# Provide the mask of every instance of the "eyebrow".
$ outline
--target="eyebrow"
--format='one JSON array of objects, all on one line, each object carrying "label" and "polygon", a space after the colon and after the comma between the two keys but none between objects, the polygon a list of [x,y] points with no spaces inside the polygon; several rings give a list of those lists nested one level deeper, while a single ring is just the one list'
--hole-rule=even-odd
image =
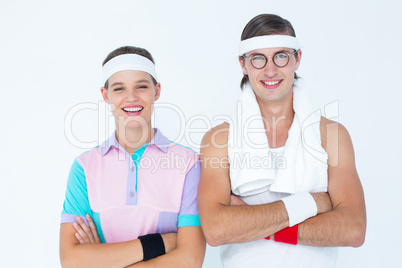
[{"label": "eyebrow", "polygon": [[120,82],[116,82],[114,83],[109,87],[112,87],[117,85],[121,85],[124,83]]},{"label": "eyebrow", "polygon": [[[150,83],[149,81],[145,79],[140,79],[142,80],[137,80],[136,83],[146,83],[150,84]],[[109,87],[112,87],[118,85],[124,85],[124,83],[122,82],[115,82]]]},{"label": "eyebrow", "polygon": [[[274,53],[272,54],[274,55],[278,53],[289,53],[289,54],[294,52],[290,52],[284,49],[281,50],[277,51]],[[262,53],[253,53],[251,54],[249,55],[251,56],[258,55],[262,55],[266,56]]]}]

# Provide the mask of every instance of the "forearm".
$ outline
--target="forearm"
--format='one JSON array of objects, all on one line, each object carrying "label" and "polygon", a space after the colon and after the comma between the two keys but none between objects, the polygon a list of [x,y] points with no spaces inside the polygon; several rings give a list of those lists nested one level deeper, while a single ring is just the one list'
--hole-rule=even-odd
[{"label": "forearm", "polygon": [[130,241],[118,243],[102,244],[77,244],[61,252],[61,259],[62,267],[123,267],[141,261],[143,257],[142,247],[140,241],[138,239]]},{"label": "forearm", "polygon": [[224,244],[235,243],[239,243],[262,239],[280,230],[285,228],[289,225],[287,212],[282,200],[268,204],[260,205],[245,205],[239,206],[221,205],[217,205],[212,209],[210,208],[205,211],[205,216],[201,218],[201,223],[208,242],[211,246],[218,246]]},{"label": "forearm", "polygon": [[193,226],[194,227],[180,227],[178,231],[177,248],[174,249],[159,257],[145,261],[134,264],[127,267],[191,267],[201,267],[204,260],[206,243],[201,228]]},{"label": "forearm", "polygon": [[193,252],[190,253],[186,250],[176,249],[166,254],[150,260],[141,262],[129,266],[127,266],[131,268],[154,267],[167,267],[178,268],[182,267],[186,268],[197,267],[201,267],[204,257],[204,252],[197,253]]},{"label": "forearm", "polygon": [[[67,223],[62,223],[60,231],[60,258],[62,266],[63,267],[124,267],[143,260],[143,248],[139,239],[124,242],[100,244],[101,243],[79,243],[76,238],[75,235],[76,230],[73,228],[73,224]],[[176,248],[176,233],[169,233],[162,235],[162,237],[166,252],[169,252],[175,248]]]},{"label": "forearm", "polygon": [[345,208],[339,207],[329,212],[318,215],[308,219],[302,223],[299,224],[298,235],[298,243],[301,244],[316,246],[347,246],[358,247],[362,245],[364,241],[366,226],[366,219],[364,211],[352,213]]}]

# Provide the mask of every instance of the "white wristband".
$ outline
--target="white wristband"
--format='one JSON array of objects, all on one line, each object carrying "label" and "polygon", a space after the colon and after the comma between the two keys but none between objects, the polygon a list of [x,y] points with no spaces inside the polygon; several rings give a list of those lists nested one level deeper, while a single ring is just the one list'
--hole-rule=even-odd
[{"label": "white wristband", "polygon": [[285,205],[288,214],[289,220],[289,227],[291,227],[306,220],[307,219],[316,215],[317,215],[317,206],[313,197],[307,192],[303,192],[305,193],[300,193],[286,197],[281,199]]}]

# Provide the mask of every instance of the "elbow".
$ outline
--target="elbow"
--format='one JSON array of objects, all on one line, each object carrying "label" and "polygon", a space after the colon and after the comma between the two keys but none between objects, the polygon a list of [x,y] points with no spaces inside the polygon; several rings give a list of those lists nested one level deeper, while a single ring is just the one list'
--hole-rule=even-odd
[{"label": "elbow", "polygon": [[222,233],[217,230],[220,228],[205,228],[206,230],[203,228],[206,241],[210,246],[215,247],[225,244]]},{"label": "elbow", "polygon": [[194,248],[189,250],[188,246],[183,249],[179,249],[180,252],[182,252],[178,262],[173,265],[174,267],[193,268],[202,268],[203,260],[204,262],[205,252],[205,241],[203,241],[203,243],[201,247]]},{"label": "elbow", "polygon": [[195,268],[201,268],[203,263],[203,256],[202,258],[196,257],[189,257],[188,259],[187,257],[183,267],[190,268],[188,267]]},{"label": "elbow", "polygon": [[82,267],[82,262],[81,262],[76,258],[76,254],[73,253],[75,252],[61,252],[60,255],[60,263],[62,268],[73,268]]},{"label": "elbow", "polygon": [[366,225],[365,220],[363,223],[357,224],[350,230],[347,243],[348,245],[349,246],[357,248],[362,246],[363,245],[365,241]]},{"label": "elbow", "polygon": [[221,223],[226,221],[222,219],[223,215],[222,210],[216,211],[209,210],[208,212],[202,213],[204,211],[200,211],[200,215],[201,227],[207,244],[213,247],[217,247],[228,243],[227,238],[225,234],[225,229],[226,231],[227,227]]},{"label": "elbow", "polygon": [[80,267],[79,263],[77,263],[74,259],[74,258],[61,257],[60,259],[61,267],[64,268],[75,268]]},{"label": "elbow", "polygon": [[73,262],[68,260],[70,259],[63,257],[60,258],[61,267],[64,268],[68,268],[77,267],[72,263]]},{"label": "elbow", "polygon": [[206,240],[209,246],[210,245],[212,247],[216,247],[220,246],[224,244],[221,240],[217,238],[212,238],[213,237],[209,238],[206,238]]},{"label": "elbow", "polygon": [[69,257],[68,259],[65,253],[64,255],[62,251],[60,253],[60,263],[62,268],[68,268],[73,267],[71,261],[69,261]]},{"label": "elbow", "polygon": [[351,247],[355,247],[356,248],[360,247],[364,244],[365,240],[365,230],[357,230],[353,232],[354,233],[350,235],[349,244]]}]

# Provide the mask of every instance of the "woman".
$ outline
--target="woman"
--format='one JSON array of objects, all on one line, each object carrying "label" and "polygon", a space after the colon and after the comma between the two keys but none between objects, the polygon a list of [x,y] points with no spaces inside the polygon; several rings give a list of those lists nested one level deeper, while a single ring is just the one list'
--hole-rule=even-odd
[{"label": "woman", "polygon": [[205,252],[205,241],[200,227],[196,197],[200,173],[199,156],[191,150],[170,141],[157,129],[151,128],[151,118],[154,103],[160,96],[161,87],[157,80],[153,58],[147,50],[136,47],[122,47],[111,52],[103,62],[103,73],[104,85],[101,89],[103,99],[111,106],[116,125],[116,132],[100,146],[82,154],[75,159],[70,172],[61,220],[60,243],[60,259],[63,267],[145,267],[149,266],[178,267],[201,267]]}]

